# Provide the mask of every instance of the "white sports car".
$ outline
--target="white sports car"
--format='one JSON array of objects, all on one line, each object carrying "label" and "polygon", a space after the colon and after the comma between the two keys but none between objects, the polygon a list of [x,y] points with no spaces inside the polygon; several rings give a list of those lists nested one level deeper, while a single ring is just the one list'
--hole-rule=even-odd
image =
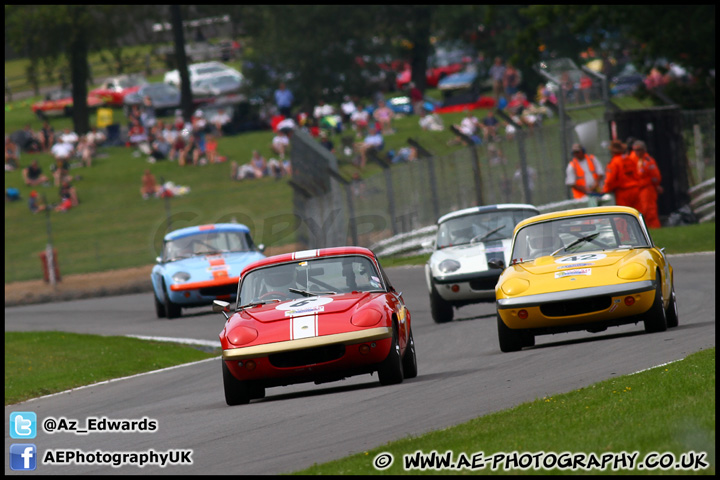
[{"label": "white sports car", "polygon": [[494,259],[503,260],[508,265],[513,231],[516,224],[522,220],[541,213],[536,207],[528,204],[500,204],[463,209],[446,214],[438,220],[438,231],[433,252],[425,267],[427,285],[430,298],[431,313],[436,323],[445,323],[453,320],[453,308],[475,303],[495,301],[495,286],[501,272],[488,266],[488,262]]}]

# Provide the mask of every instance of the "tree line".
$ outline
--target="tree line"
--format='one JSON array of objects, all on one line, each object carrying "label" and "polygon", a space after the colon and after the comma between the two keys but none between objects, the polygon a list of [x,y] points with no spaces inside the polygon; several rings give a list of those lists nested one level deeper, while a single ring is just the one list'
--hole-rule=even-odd
[{"label": "tree line", "polygon": [[[168,5],[5,5],[6,43],[35,65],[65,56],[69,64],[74,100],[73,119],[76,131],[83,134],[89,127],[87,104],[88,53],[103,49],[121,62],[123,48],[133,44],[153,41],[152,24],[225,15],[231,18],[231,36],[242,40],[244,47],[243,72],[251,85],[272,91],[282,79],[291,79],[296,100],[311,103],[325,96],[333,95],[332,86],[342,85],[346,91],[361,93],[368,83],[357,58],[391,58],[408,62],[412,69],[412,81],[424,91],[427,60],[434,44],[450,41],[460,41],[488,58],[500,56],[522,69],[526,88],[531,90],[542,80],[533,73],[532,66],[542,59],[554,56],[576,58],[590,47],[598,51],[627,51],[640,68],[658,57],[679,63],[689,70],[710,93],[714,107],[715,5],[666,6],[661,8],[633,5],[262,5],[182,5],[175,16]],[[191,95],[187,87],[184,96]]]}]

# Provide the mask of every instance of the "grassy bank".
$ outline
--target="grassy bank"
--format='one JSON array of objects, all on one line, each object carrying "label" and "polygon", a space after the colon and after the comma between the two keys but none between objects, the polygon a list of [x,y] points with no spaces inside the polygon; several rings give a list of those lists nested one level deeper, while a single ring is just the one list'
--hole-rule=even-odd
[{"label": "grassy bank", "polygon": [[210,358],[219,354],[200,351],[191,347],[161,342],[154,342],[124,337],[112,337],[51,331],[47,332],[5,332],[5,405],[98,382]]},{"label": "grassy bank", "polygon": [[[635,374],[605,381],[568,393],[546,397],[504,411],[478,418],[457,426],[393,442],[347,458],[312,467],[295,473],[303,475],[432,474],[561,474],[595,473],[600,474],[630,473],[634,474],[715,473],[715,348],[689,355],[686,359]],[[561,469],[560,455],[567,452],[593,454],[600,458],[606,453],[638,452],[637,461],[647,460],[649,466],[662,455],[671,453],[678,463],[684,453],[695,452],[695,459],[704,453],[703,460],[710,466],[696,471],[679,468],[659,469],[620,468],[615,472],[610,466],[603,469]],[[517,453],[516,460],[524,453],[553,452],[559,457],[555,468],[519,469],[507,457],[493,469],[491,457],[498,452]],[[404,467],[404,457],[419,458],[418,452],[429,455],[434,451],[441,456],[449,452],[456,469],[420,468],[419,461],[414,468]],[[485,468],[472,469],[473,458],[479,451],[488,462]],[[373,466],[374,460],[385,465],[390,457],[381,455],[392,454],[393,464],[381,472]],[[661,454],[654,457],[648,455],[654,452]],[[474,460],[479,465],[477,455]]]}]

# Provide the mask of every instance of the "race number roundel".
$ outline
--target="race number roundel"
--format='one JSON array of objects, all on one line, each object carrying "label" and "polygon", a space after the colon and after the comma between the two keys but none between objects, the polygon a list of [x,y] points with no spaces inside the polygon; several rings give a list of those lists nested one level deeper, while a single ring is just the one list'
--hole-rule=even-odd
[{"label": "race number roundel", "polygon": [[330,303],[334,300],[329,297],[314,296],[295,300],[288,302],[282,303],[276,306],[275,309],[288,312],[301,313],[310,313],[324,310],[324,305]]},{"label": "race number roundel", "polygon": [[597,261],[606,257],[606,255],[602,253],[582,253],[579,254],[568,256],[563,257],[556,260],[555,263],[561,264],[565,264],[581,262],[590,262]]}]

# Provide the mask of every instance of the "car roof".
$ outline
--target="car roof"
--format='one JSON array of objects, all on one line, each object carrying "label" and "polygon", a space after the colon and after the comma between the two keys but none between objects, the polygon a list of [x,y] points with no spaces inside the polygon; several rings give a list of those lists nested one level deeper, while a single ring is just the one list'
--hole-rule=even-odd
[{"label": "car roof", "polygon": [[208,232],[212,231],[217,232],[240,232],[249,233],[250,231],[248,227],[242,224],[232,223],[220,223],[216,224],[210,224],[188,227],[176,230],[165,235],[164,240],[167,241],[175,240],[183,237],[196,234],[200,232]]},{"label": "car roof", "polygon": [[476,213],[484,213],[493,211],[506,210],[528,209],[537,211],[539,215],[539,210],[534,205],[526,204],[513,204],[510,203],[506,204],[500,204],[466,208],[449,213],[444,215],[439,218],[437,223],[440,224],[450,219]]},{"label": "car roof", "polygon": [[269,265],[294,261],[346,255],[362,255],[370,258],[374,258],[374,253],[370,250],[363,247],[347,246],[341,247],[334,247],[318,249],[314,249],[282,254],[264,258],[247,266],[243,272],[243,276],[246,271]]},{"label": "car roof", "polygon": [[602,206],[596,207],[583,208],[551,212],[531,217],[523,220],[516,225],[515,230],[516,230],[529,224],[546,221],[558,218],[578,216],[604,214],[617,213],[626,214],[630,214],[636,217],[640,217],[640,212],[633,208],[621,206]]}]

